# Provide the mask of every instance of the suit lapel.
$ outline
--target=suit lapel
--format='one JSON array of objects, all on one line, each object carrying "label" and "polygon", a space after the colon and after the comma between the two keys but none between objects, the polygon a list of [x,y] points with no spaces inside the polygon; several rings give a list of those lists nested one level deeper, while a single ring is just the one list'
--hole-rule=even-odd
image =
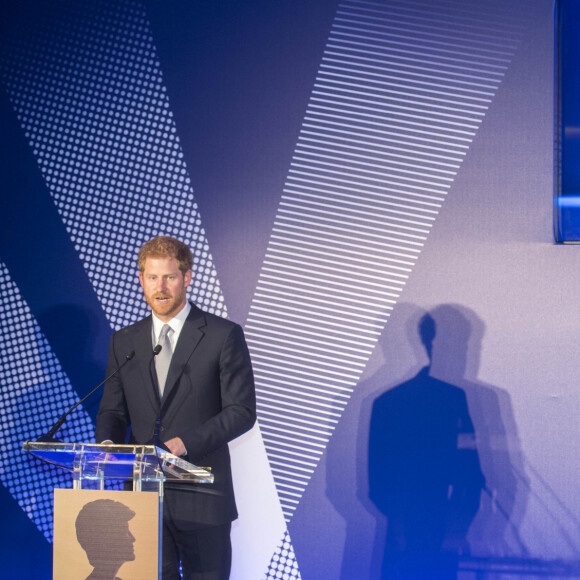
[{"label": "suit lapel", "polygon": [[173,392],[177,387],[178,380],[182,374],[184,369],[197,346],[204,336],[204,328],[206,324],[203,312],[193,304],[191,310],[186,320],[182,329],[174,352],[171,360],[164,391],[162,406],[168,401],[174,400],[175,396]]},{"label": "suit lapel", "polygon": [[154,378],[154,371],[152,335],[152,318],[149,316],[142,320],[143,324],[134,338],[134,346],[138,359],[143,382],[146,387],[144,390],[153,408],[159,409],[160,405],[158,391],[158,387]]}]

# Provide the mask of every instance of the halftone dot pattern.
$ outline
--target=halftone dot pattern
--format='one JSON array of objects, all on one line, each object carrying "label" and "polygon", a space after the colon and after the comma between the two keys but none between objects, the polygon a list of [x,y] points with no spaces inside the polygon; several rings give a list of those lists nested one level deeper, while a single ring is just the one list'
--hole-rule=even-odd
[{"label": "halftone dot pattern", "polygon": [[0,70],[11,100],[60,214],[113,328],[118,329],[146,315],[146,309],[137,279],[136,256],[141,243],[157,235],[172,235],[181,239],[191,247],[195,258],[191,298],[204,309],[226,317],[227,312],[186,167],[145,11],[141,3],[125,0],[78,0],[57,2],[59,10],[51,3],[16,22],[0,50]]},{"label": "halftone dot pattern", "polygon": [[286,531],[282,542],[278,547],[273,555],[268,568],[265,578],[270,579],[291,580],[300,579],[301,577],[296,560],[289,533]]},{"label": "halftone dot pattern", "polygon": [[[4,343],[11,346],[0,354],[0,447],[4,454],[0,466],[0,479],[19,504],[48,540],[52,541],[52,509],[53,487],[68,488],[73,486],[70,475],[58,468],[46,465],[22,451],[22,442],[35,439],[47,432],[65,410],[73,406],[79,400],[55,356],[3,263],[0,263],[0,284],[3,290],[0,296],[0,332]],[[84,441],[93,439],[93,428],[89,415],[81,408],[77,408],[70,416],[59,432],[59,438],[70,441]]]}]

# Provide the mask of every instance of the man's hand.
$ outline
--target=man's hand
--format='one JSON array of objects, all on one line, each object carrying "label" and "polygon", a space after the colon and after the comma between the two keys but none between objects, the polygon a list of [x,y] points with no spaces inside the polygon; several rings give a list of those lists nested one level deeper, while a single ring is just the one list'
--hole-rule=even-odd
[{"label": "man's hand", "polygon": [[169,449],[169,451],[173,454],[177,456],[183,456],[187,454],[187,451],[183,442],[180,437],[176,437],[172,439],[165,442],[164,441],[164,445]]}]

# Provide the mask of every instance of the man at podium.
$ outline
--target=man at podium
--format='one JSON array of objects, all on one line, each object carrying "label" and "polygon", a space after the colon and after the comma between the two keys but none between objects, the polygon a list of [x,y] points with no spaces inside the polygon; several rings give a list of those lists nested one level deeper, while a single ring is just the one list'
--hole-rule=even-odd
[{"label": "man at podium", "polygon": [[210,468],[214,476],[214,485],[206,486],[180,482],[166,482],[164,498],[162,567],[164,580],[178,580],[180,563],[184,579],[220,580],[229,578],[231,563],[230,524],[237,516],[232,480],[228,442],[250,429],[256,418],[254,381],[250,358],[242,328],[233,322],[203,311],[185,298],[192,279],[193,254],[184,243],[172,237],[160,236],[146,242],[140,250],[138,258],[139,278],[151,315],[113,334],[110,342],[107,376],[121,365],[128,353],[135,352],[134,357],[106,384],[97,417],[96,442],[144,444],[155,443],[194,464]]}]

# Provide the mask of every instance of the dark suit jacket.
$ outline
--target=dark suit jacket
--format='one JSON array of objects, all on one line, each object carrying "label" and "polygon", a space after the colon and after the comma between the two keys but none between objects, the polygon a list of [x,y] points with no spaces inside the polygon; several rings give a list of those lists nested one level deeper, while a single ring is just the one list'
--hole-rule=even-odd
[{"label": "dark suit jacket", "polygon": [[233,491],[228,442],[250,429],[256,418],[254,381],[249,353],[241,327],[233,322],[205,312],[193,305],[179,337],[168,373],[163,399],[159,399],[152,350],[152,320],[150,316],[113,334],[110,344],[107,376],[122,363],[128,353],[135,350],[135,355],[105,387],[97,417],[96,442],[109,439],[117,443],[129,442],[143,444],[153,441],[160,417],[159,437],[162,442],[180,436],[189,454],[184,458],[198,466],[211,467],[215,480],[213,485],[201,484],[166,483],[164,509],[168,510],[176,525],[186,530],[192,527],[223,524],[232,521],[237,515]]}]

